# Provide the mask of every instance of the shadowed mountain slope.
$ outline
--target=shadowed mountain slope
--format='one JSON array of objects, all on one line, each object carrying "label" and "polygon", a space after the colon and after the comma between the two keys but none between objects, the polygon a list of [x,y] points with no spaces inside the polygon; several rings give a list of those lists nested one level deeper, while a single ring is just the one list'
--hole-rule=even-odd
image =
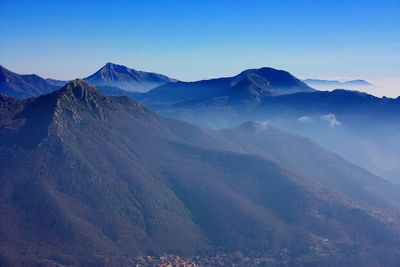
[{"label": "shadowed mountain slope", "polygon": [[[58,91],[33,99],[18,101],[5,97],[1,97],[0,167],[2,171],[0,183],[0,258],[2,263],[12,265],[27,263],[74,265],[127,265],[135,255],[169,253],[194,255],[222,251],[231,252],[236,251],[266,253],[279,259],[283,253],[293,262],[304,263],[305,259],[315,263],[353,263],[360,266],[366,263],[377,266],[381,264],[394,265],[399,258],[397,248],[400,244],[397,186],[386,192],[364,190],[364,184],[375,182],[378,188],[386,190],[388,184],[330,154],[331,171],[344,166],[352,171],[345,173],[348,184],[341,184],[346,179],[340,176],[333,189],[320,172],[310,176],[310,170],[299,171],[298,163],[286,164],[259,152],[250,150],[252,144],[228,137],[224,133],[200,129],[189,124],[161,117],[126,97],[105,97],[82,80],[74,80]],[[298,146],[310,150],[315,144],[306,142]],[[355,188],[350,192],[343,190],[349,184]],[[319,248],[328,251],[323,257],[319,252]],[[286,142],[276,141],[284,150]],[[363,192],[362,196],[353,196],[353,192]],[[280,135],[265,137],[280,140]],[[310,163],[304,167],[312,169],[315,164]],[[292,138],[295,143],[303,140]]]},{"label": "shadowed mountain slope", "polygon": [[[201,127],[214,128],[219,129],[233,127],[248,121],[268,121],[278,128],[309,137],[321,145],[372,172],[399,184],[400,173],[398,167],[400,156],[399,133],[400,103],[399,98],[376,97],[370,94],[347,90],[339,89],[331,91],[302,92],[275,96],[271,95],[264,95],[260,97],[250,97],[242,96],[236,99],[231,95],[222,97],[199,95],[194,94],[192,98],[190,90],[186,91],[189,95],[183,96],[178,94],[178,98],[172,98],[177,95],[172,91],[165,92],[159,87],[146,94],[133,96],[147,107],[165,116],[197,124]],[[154,92],[158,94],[147,99],[143,97]],[[208,91],[201,87],[198,92]],[[219,82],[225,81],[215,80]]]},{"label": "shadowed mountain slope", "polygon": [[40,95],[47,94],[55,90],[58,87],[49,83],[49,82],[35,74],[20,75],[13,72],[7,69],[0,65],[0,93],[13,97],[20,98],[34,97]]},{"label": "shadowed mountain slope", "polygon": [[237,127],[219,131],[224,137],[242,148],[249,153],[262,156],[273,159],[313,183],[317,183],[332,190],[341,195],[345,198],[351,195],[351,201],[356,202],[361,205],[367,205],[371,207],[379,207],[384,209],[391,207],[396,210],[400,205],[399,187],[393,185],[369,173],[355,165],[348,162],[337,155],[328,151],[317,145],[309,139],[302,137],[277,129],[267,123],[247,122]]}]

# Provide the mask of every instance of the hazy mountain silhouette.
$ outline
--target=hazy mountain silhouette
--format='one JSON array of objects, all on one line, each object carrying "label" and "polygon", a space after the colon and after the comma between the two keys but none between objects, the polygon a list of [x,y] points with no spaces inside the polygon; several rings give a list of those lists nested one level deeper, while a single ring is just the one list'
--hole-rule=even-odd
[{"label": "hazy mountain silhouette", "polygon": [[[351,195],[351,201],[386,208],[392,205],[397,206],[398,196],[398,186],[393,192],[390,188],[392,185],[356,166],[317,145],[310,139],[298,136],[275,128],[267,123],[246,122],[238,127],[220,130],[220,133],[232,142],[236,143],[242,148],[249,153],[263,156],[274,159],[282,165],[292,170],[301,175],[312,183],[320,183],[345,197]],[[380,202],[384,199],[378,200],[384,195],[386,196],[384,202]],[[349,179],[350,176],[354,178],[358,176],[362,179]],[[385,201],[390,199],[389,203]]]},{"label": "hazy mountain silhouette", "polygon": [[[91,84],[98,86],[100,91],[108,95],[120,95],[135,96],[137,92],[144,92],[156,87],[167,83],[177,81],[164,75],[153,73],[133,70],[121,65],[108,63],[96,72],[85,79]],[[17,98],[22,98],[35,97],[53,92],[65,85],[68,81],[49,78],[45,79],[35,74],[23,75],[12,72],[1,66],[0,67],[0,93]]]},{"label": "hazy mountain silhouette", "polygon": [[13,72],[7,69],[0,65],[0,93],[10,96],[18,98],[23,98],[32,97],[40,95],[49,93],[55,90],[58,87],[49,83],[44,79],[37,75],[33,74],[20,75]]},{"label": "hazy mountain silhouette", "polygon": [[62,87],[70,81],[64,80],[60,80],[48,78],[47,77],[46,81],[53,85],[54,85],[60,88]]},{"label": "hazy mountain silhouette", "polygon": [[271,68],[262,68],[258,69],[252,69],[246,70],[239,74],[233,77],[220,78],[193,82],[180,82],[163,85],[137,97],[146,103],[171,103],[195,100],[208,100],[212,98],[216,98],[230,102],[260,102],[264,96],[287,94],[297,92],[313,92],[314,90],[296,78],[288,72]]},{"label": "hazy mountain silhouette", "polygon": [[106,63],[103,67],[93,74],[85,78],[89,83],[98,86],[102,86],[115,87],[131,92],[144,92],[161,85],[172,82],[175,82],[176,80],[160,74],[156,73],[147,72],[130,69],[124,66],[111,63]]},{"label": "hazy mountain silhouette", "polygon": [[357,80],[342,81],[334,80],[309,79],[308,79],[306,79],[302,81],[313,88],[322,89],[353,89],[367,87],[373,86],[374,85],[364,80],[359,79]]},{"label": "hazy mountain silhouette", "polygon": [[[297,263],[372,265],[394,265],[399,258],[400,235],[399,230],[400,193],[399,189],[317,146],[311,141],[270,129],[265,132],[265,124],[247,123],[238,128],[219,132],[201,129],[189,124],[161,117],[126,97],[106,97],[82,80],[74,80],[58,91],[34,99],[18,100],[4,96],[0,96],[0,167],[2,174],[0,181],[0,257],[3,264],[14,265],[39,263],[43,265],[127,265],[135,255],[170,253],[193,255],[218,251],[268,252],[279,258],[283,251],[288,258]],[[320,249],[328,252],[321,257]]]},{"label": "hazy mountain silhouette", "polygon": [[[395,122],[399,119],[399,99],[379,98],[360,92],[344,90],[335,90],[331,92],[316,92],[287,72],[266,68],[246,70],[237,76],[188,83],[180,82],[163,85],[147,93],[129,92],[118,87],[107,85],[97,86],[98,90],[106,95],[120,96],[125,95],[138,100],[144,105],[166,116],[192,122],[205,127],[221,128],[235,126],[248,120],[270,120],[278,127],[310,137],[317,141],[322,145],[363,167],[394,182],[399,183],[400,172],[397,163],[400,159],[400,148],[395,141],[400,131]],[[10,96],[21,98],[37,96],[56,90],[67,82],[51,79],[44,79],[35,75],[20,75],[9,71],[2,67],[0,92]],[[131,81],[133,73],[139,73],[122,66],[109,63],[97,73],[96,77],[103,75],[109,83],[124,81],[138,87],[139,83],[147,87],[150,75],[145,75],[135,83]],[[334,131],[328,127],[322,127],[323,121],[332,126],[338,126]],[[373,131],[369,129],[371,122],[376,126]]]},{"label": "hazy mountain silhouette", "polygon": [[[203,127],[214,128],[232,127],[249,120],[269,121],[278,127],[310,137],[320,144],[379,175],[383,175],[392,181],[399,182],[399,180],[392,178],[400,175],[397,163],[400,159],[400,149],[396,140],[399,138],[400,98],[394,99],[385,97],[381,98],[362,92],[339,89],[331,91],[302,92],[275,96],[266,94],[261,97],[248,98],[242,95],[239,100],[231,101],[232,96],[226,96],[222,97],[197,93],[191,94],[190,87],[185,90],[179,90],[175,87],[176,92],[184,91],[184,93],[177,93],[172,90],[163,91],[164,85],[147,93],[135,97],[141,103],[165,116],[197,124]],[[209,91],[199,88],[198,92]]]}]

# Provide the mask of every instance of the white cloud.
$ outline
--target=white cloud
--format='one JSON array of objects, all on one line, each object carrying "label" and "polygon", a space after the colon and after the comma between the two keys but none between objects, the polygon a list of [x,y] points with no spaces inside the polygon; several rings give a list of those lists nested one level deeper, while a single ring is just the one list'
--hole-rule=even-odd
[{"label": "white cloud", "polygon": [[320,116],[320,119],[327,122],[330,125],[328,126],[335,127],[341,125],[341,122],[337,120],[336,116],[334,114],[330,113],[331,114],[328,114]]},{"label": "white cloud", "polygon": [[258,122],[260,128],[262,129],[266,129],[268,126],[268,121],[260,121],[262,122]]},{"label": "white cloud", "polygon": [[256,131],[255,133],[257,134],[267,129],[269,125],[270,124],[266,121],[256,121],[258,122],[254,122],[254,124]]},{"label": "white cloud", "polygon": [[303,116],[298,118],[298,122],[305,123],[310,123],[314,121],[311,117],[307,116]]}]

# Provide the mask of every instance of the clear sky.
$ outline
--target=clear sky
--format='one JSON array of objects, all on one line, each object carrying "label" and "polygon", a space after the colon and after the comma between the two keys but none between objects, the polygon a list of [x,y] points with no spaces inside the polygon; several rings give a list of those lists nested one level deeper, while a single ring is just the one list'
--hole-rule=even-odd
[{"label": "clear sky", "polygon": [[400,78],[400,0],[218,0],[101,1],[13,0],[0,0],[0,64],[19,73],[36,73],[45,77],[68,79],[89,75],[107,62],[119,63],[135,69],[158,72],[183,80],[193,80],[235,74],[246,68],[269,66],[287,70],[300,78],[332,77],[387,78]]}]

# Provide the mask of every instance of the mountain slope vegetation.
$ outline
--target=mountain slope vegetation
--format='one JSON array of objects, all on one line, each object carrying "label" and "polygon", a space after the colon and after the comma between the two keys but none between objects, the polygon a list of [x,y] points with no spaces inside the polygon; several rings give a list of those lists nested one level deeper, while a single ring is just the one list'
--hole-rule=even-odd
[{"label": "mountain slope vegetation", "polygon": [[[126,97],[106,97],[82,80],[74,80],[61,89],[50,94],[26,100],[17,100],[5,97],[0,98],[0,167],[2,171],[0,182],[0,258],[2,263],[12,265],[35,263],[46,265],[127,265],[136,255],[185,254],[207,254],[219,251],[232,252],[236,251],[264,253],[279,258],[282,253],[293,262],[303,263],[306,258],[315,263],[350,263],[361,266],[367,262],[373,265],[395,265],[399,258],[399,189],[325,151],[314,144],[292,136],[260,135],[276,145],[275,152],[267,153],[268,147],[255,151],[253,141],[244,142],[241,138],[253,138],[254,127],[247,133],[244,129],[221,132],[201,129],[193,125],[161,117]],[[303,157],[313,149],[322,155],[329,155],[330,167],[327,171],[337,171],[344,166],[343,176],[324,178],[319,162],[305,164],[302,172],[294,154],[306,162],[313,159]],[[294,142],[300,149],[292,151],[286,162],[280,160],[278,151],[287,147],[286,141]],[[368,190],[371,183],[376,185],[376,191]]]}]

